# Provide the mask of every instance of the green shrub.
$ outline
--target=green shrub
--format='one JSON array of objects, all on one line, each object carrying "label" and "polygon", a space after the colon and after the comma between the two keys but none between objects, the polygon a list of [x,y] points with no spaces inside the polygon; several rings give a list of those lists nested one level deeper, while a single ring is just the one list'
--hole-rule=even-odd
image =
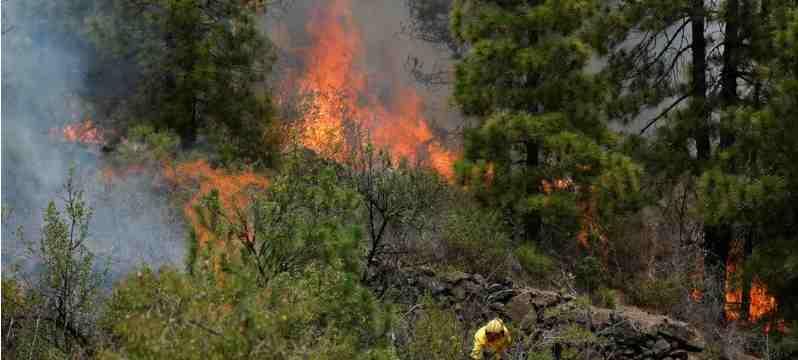
[{"label": "green shrub", "polygon": [[478,273],[490,277],[491,275],[502,276],[507,274],[506,260],[509,252],[509,238],[505,231],[496,212],[483,209],[474,204],[464,201],[459,204],[455,204],[451,213],[447,215],[444,225],[443,239],[447,252],[446,263],[467,272]]},{"label": "green shrub", "polygon": [[423,306],[418,318],[413,325],[413,332],[407,350],[408,359],[416,359],[421,360],[430,359],[453,360],[462,359],[465,352],[462,337],[464,333],[462,327],[453,311],[434,303],[429,297],[422,299]]},{"label": "green shrub", "polygon": [[630,287],[627,291],[630,302],[634,305],[642,307],[651,308],[660,311],[667,311],[677,304],[680,300],[684,290],[682,278],[676,275],[661,279],[651,279],[638,281],[634,286]]},{"label": "green shrub", "polygon": [[604,287],[601,287],[594,293],[593,298],[593,304],[597,306],[611,309],[615,309],[619,304],[619,296],[617,291],[615,290]]},{"label": "green shrub", "polygon": [[369,290],[365,288],[350,274],[328,268],[311,266],[298,274],[281,274],[263,289],[229,274],[221,280],[207,274],[188,275],[167,267],[157,272],[145,269],[128,277],[116,287],[103,323],[115,343],[100,352],[100,359],[134,358],[217,359],[302,359],[310,357],[314,359],[394,359],[395,355],[386,333],[391,327],[391,316]]},{"label": "green shrub", "polygon": [[606,280],[606,271],[598,258],[591,256],[586,256],[578,261],[574,269],[574,274],[576,277],[577,286],[591,293],[601,286]]},{"label": "green shrub", "polygon": [[544,278],[550,275],[554,269],[554,260],[540,252],[533,244],[523,244],[515,249],[514,254],[521,265],[525,272],[535,277]]}]

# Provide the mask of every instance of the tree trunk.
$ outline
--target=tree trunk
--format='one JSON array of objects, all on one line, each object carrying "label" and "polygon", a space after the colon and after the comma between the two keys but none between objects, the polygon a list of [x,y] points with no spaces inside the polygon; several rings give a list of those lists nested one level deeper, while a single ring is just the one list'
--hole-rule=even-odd
[{"label": "tree trunk", "polygon": [[[536,213],[526,214],[524,221],[524,237],[527,242],[535,242],[540,241],[540,232],[542,224],[540,214]],[[529,177],[539,165],[539,146],[536,142],[530,141],[526,143],[526,153],[527,157],[525,163]],[[527,193],[531,194],[536,192],[539,185],[532,180],[528,185]]]},{"label": "tree trunk", "polygon": [[[740,0],[728,0],[726,6],[724,43],[723,66],[721,73],[721,103],[724,110],[728,110],[732,107],[737,105],[739,101],[737,90],[737,81],[739,76],[740,54]],[[716,230],[718,237],[712,240],[716,243],[712,245],[719,264],[726,264],[728,260],[729,250],[733,235],[732,224],[718,224]],[[729,148],[735,141],[733,132],[722,125],[719,132],[720,138],[720,150]],[[741,317],[747,315],[746,294],[743,290],[740,313]],[[727,171],[734,173],[738,170],[734,159],[730,159]],[[740,271],[745,259],[744,254],[735,270]],[[743,288],[750,287],[747,281],[743,281]]]},{"label": "tree trunk", "polygon": [[[695,134],[697,165],[694,169],[696,175],[700,175],[706,166],[711,157],[711,130],[707,99],[707,82],[706,78],[707,64],[706,50],[707,42],[705,36],[705,11],[704,0],[692,0],[691,7],[691,26],[692,78],[691,91],[695,120]],[[720,225],[704,225],[704,245],[707,252],[705,263],[705,274],[716,274],[719,291],[725,292],[726,279],[726,262],[729,252],[730,228]],[[721,318],[723,318],[723,309],[721,308]]]},{"label": "tree trunk", "polygon": [[[723,56],[723,66],[721,74],[721,99],[724,109],[738,104],[737,85],[737,81],[739,76],[740,48],[740,25],[739,0],[728,0],[725,22],[724,51]],[[720,145],[721,149],[725,149],[731,146],[734,141],[734,135],[729,131],[721,127],[720,136]]]},{"label": "tree trunk", "polygon": [[[743,278],[741,300],[740,318],[743,322],[749,320],[751,300],[751,290],[753,277],[749,274],[744,274]],[[754,240],[757,229],[755,226],[751,226],[746,233],[743,246],[743,261],[749,257],[752,253]]]},{"label": "tree trunk", "polygon": [[695,137],[697,156],[700,164],[709,159],[711,154],[710,130],[708,122],[709,117],[707,112],[706,95],[707,89],[706,76],[707,64],[706,53],[705,22],[705,10],[703,0],[693,0],[691,8],[691,30],[692,42],[691,46],[692,58],[692,78],[691,95],[696,117]]}]

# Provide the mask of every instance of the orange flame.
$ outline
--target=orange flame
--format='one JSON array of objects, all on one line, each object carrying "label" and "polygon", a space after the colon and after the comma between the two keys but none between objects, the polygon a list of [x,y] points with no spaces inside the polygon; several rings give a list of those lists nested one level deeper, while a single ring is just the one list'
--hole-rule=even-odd
[{"label": "orange flame", "polygon": [[[61,135],[64,141],[76,143],[99,145],[104,144],[105,140],[103,134],[100,129],[98,129],[90,119],[87,118],[81,122],[70,124],[61,129]],[[57,136],[57,130],[51,130],[51,134],[52,134]]]},{"label": "orange flame", "polygon": [[[388,150],[394,160],[405,158],[412,163],[424,162],[448,179],[453,179],[453,165],[456,154],[448,149],[436,138],[423,114],[423,101],[413,88],[397,86],[390,100],[380,100],[368,85],[366,74],[359,66],[363,53],[360,29],[354,21],[349,0],[332,0],[315,9],[305,27],[314,44],[304,53],[305,71],[297,81],[300,90],[318,95],[312,100],[317,111],[313,120],[308,122],[302,130],[301,141],[307,147],[325,156],[339,160],[339,154],[350,146],[347,142],[345,127],[348,121],[369,132],[375,145]],[[326,94],[340,93],[336,98]]]},{"label": "orange flame", "polygon": [[145,166],[141,164],[133,164],[123,168],[119,168],[112,166],[107,166],[102,169],[100,173],[101,180],[108,184],[114,183],[116,180],[123,179],[130,175],[135,174],[143,174],[146,170]]},{"label": "orange flame", "polygon": [[[545,179],[541,180],[540,190],[545,194],[548,195],[558,191],[564,191],[579,192],[583,189],[590,189],[584,193],[587,197],[580,200],[577,205],[580,211],[580,229],[576,236],[577,240],[582,247],[586,249],[590,248],[590,243],[589,239],[591,234],[596,235],[603,245],[607,244],[607,238],[596,217],[597,211],[597,202],[595,196],[595,190],[592,186],[587,188],[576,185],[571,178],[563,178],[550,181]],[[606,251],[606,246],[599,250]],[[581,169],[586,167],[579,167]]]},{"label": "orange flame", "polygon": [[192,162],[181,163],[174,166],[164,165],[164,176],[173,183],[180,186],[190,186],[199,183],[199,188],[183,208],[184,213],[191,223],[196,233],[200,244],[205,244],[212,239],[212,234],[201,222],[195,210],[201,199],[215,189],[219,191],[221,205],[227,216],[235,216],[232,212],[236,209],[240,209],[248,205],[249,201],[246,190],[252,188],[266,189],[270,184],[267,178],[250,171],[246,171],[239,173],[229,173],[223,170],[213,168],[204,160],[197,160]]},{"label": "orange flame", "polygon": [[[737,278],[740,274],[738,270],[738,265],[742,259],[742,250],[740,245],[733,247],[726,265],[726,271],[725,312],[727,320],[736,320],[740,319],[741,306],[743,298],[742,289],[735,286]],[[753,279],[750,290],[749,321],[756,321],[762,318],[766,315],[777,309],[777,302],[775,298],[768,293],[766,285],[757,279]]]}]

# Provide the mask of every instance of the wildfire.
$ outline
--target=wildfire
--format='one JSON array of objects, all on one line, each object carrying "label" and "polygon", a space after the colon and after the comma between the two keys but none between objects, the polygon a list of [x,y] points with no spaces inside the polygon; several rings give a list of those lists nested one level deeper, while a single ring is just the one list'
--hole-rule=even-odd
[{"label": "wildfire", "polygon": [[[740,273],[738,264],[742,263],[742,243],[736,242],[732,248],[726,266],[726,271],[725,310],[726,318],[730,320],[736,320],[740,319],[741,306],[743,298],[743,294],[742,289],[737,286],[740,282],[738,278]],[[767,286],[757,279],[753,279],[750,291],[749,320],[754,321],[758,320],[775,310],[777,306],[776,299],[767,292]]]},{"label": "wildfire", "polygon": [[[397,85],[388,101],[378,98],[369,86],[366,74],[358,65],[364,56],[360,30],[353,19],[350,0],[333,0],[315,8],[305,28],[312,39],[312,46],[303,53],[305,69],[296,81],[299,89],[304,92],[318,94],[312,101],[316,111],[313,121],[307,121],[301,135],[302,143],[307,147],[323,155],[334,158],[349,146],[345,131],[348,121],[369,133],[374,144],[379,147],[386,148],[394,159],[406,158],[411,163],[425,163],[447,178],[453,178],[453,164],[456,154],[449,150],[436,138],[423,114],[423,101],[413,88]],[[337,93],[341,96],[327,96],[333,93]]]},{"label": "wildfire", "polygon": [[[579,201],[578,206],[580,210],[580,229],[576,236],[577,240],[582,247],[586,249],[590,247],[589,240],[591,234],[596,235],[603,245],[607,243],[607,239],[595,215],[597,212],[597,203],[594,194],[594,189],[590,187],[589,193],[584,194],[587,198]],[[563,178],[561,179],[555,179],[551,181],[545,179],[541,181],[540,189],[543,193],[548,195],[558,191],[564,191],[579,192],[586,187],[581,187],[575,184],[571,178]],[[603,247],[599,250],[606,251],[606,247]]]},{"label": "wildfire", "polygon": [[145,166],[141,164],[133,164],[123,168],[118,168],[110,165],[105,167],[101,170],[100,175],[101,179],[107,184],[113,183],[117,180],[126,178],[131,175],[138,174],[143,174],[146,170]]},{"label": "wildfire", "polygon": [[[60,131],[62,139],[67,142],[87,144],[98,145],[104,144],[105,140],[103,134],[100,129],[97,128],[91,120],[87,118],[80,122],[70,124],[59,130]],[[58,136],[58,130],[55,129],[50,131],[52,135]]]},{"label": "wildfire", "polygon": [[[724,311],[726,319],[730,321],[735,321],[740,320],[743,300],[743,291],[740,286],[742,282],[741,275],[743,274],[739,270],[739,265],[744,260],[743,245],[742,241],[734,241],[731,245],[729,256],[726,265],[724,300]],[[774,296],[768,293],[766,285],[754,277],[750,285],[749,305],[748,314],[748,321],[754,322],[763,318],[777,309],[778,303]],[[692,289],[689,296],[694,301],[701,301],[704,295],[702,291],[697,289]],[[778,331],[785,331],[784,321],[779,319],[776,323]],[[765,332],[769,331],[771,322],[765,324]]]},{"label": "wildfire", "polygon": [[191,162],[180,163],[173,166],[164,164],[164,176],[173,183],[180,186],[191,186],[199,183],[199,188],[183,208],[184,214],[188,218],[197,234],[198,239],[201,244],[207,243],[212,237],[208,229],[203,226],[195,210],[201,199],[215,189],[219,191],[220,201],[223,208],[231,217],[233,210],[245,207],[249,201],[246,190],[250,188],[258,188],[263,189],[269,186],[269,182],[267,178],[249,171],[237,173],[230,173],[226,171],[212,168],[204,159]]}]

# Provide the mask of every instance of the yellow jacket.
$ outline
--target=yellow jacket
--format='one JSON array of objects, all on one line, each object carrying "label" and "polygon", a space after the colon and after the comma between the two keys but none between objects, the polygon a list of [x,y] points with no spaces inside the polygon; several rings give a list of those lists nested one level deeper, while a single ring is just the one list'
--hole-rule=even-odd
[{"label": "yellow jacket", "polygon": [[502,324],[501,326],[504,336],[503,336],[489,343],[486,333],[489,325],[484,326],[477,331],[474,337],[474,342],[473,349],[471,353],[471,358],[475,360],[479,360],[483,359],[483,351],[487,349],[492,350],[494,359],[500,359],[502,352],[510,346],[512,341],[509,330]]}]

